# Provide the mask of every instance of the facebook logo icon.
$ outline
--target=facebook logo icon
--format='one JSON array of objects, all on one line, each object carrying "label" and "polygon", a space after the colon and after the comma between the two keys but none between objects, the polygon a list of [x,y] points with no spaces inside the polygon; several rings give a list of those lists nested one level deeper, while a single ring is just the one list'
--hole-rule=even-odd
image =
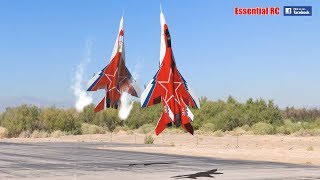
[{"label": "facebook logo icon", "polygon": [[292,10],[291,8],[285,8],[285,14],[289,14],[287,15],[291,14]]},{"label": "facebook logo icon", "polygon": [[312,16],[312,6],[284,6],[284,16]]}]

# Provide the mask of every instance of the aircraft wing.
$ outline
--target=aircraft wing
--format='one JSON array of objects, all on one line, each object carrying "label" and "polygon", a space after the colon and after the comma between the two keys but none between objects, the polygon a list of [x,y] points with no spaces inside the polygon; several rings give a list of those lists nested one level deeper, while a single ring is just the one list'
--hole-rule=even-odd
[{"label": "aircraft wing", "polygon": [[[116,75],[118,70],[117,65],[115,59],[118,57],[115,57],[108,65],[94,76],[88,83],[88,87],[87,91],[96,91],[100,89],[108,89],[112,81],[112,80]],[[117,53],[116,56],[119,56],[119,53]]]},{"label": "aircraft wing", "polygon": [[159,83],[157,83],[157,78],[161,69],[160,68],[153,78],[146,87],[142,94],[141,95],[141,107],[146,107],[151,106],[155,104],[157,104],[161,102],[161,96],[164,96],[165,94],[164,90],[163,89]]},{"label": "aircraft wing", "polygon": [[87,88],[88,86],[87,91],[96,91],[100,89],[104,89],[108,86],[107,83],[107,78],[104,73],[105,69],[109,67],[107,65],[106,67],[94,75],[90,81],[88,82],[87,86]]},{"label": "aircraft wing", "polygon": [[187,105],[194,108],[200,108],[200,104],[198,99],[190,90],[188,85],[186,81],[177,69],[175,67],[175,74],[176,74],[175,78],[175,82],[183,82],[181,83],[176,83],[175,85],[176,93],[180,95],[186,105]]},{"label": "aircraft wing", "polygon": [[166,95],[166,89],[160,84],[165,84],[167,81],[169,84],[169,78],[173,70],[173,81],[176,95],[181,96],[185,103],[190,106],[194,108],[200,108],[199,102],[197,98],[191,93],[190,92],[187,82],[185,80],[175,66],[172,71],[170,69],[169,73],[166,69],[160,68],[153,78],[149,83],[141,95],[141,107],[147,107],[161,102],[161,97],[165,97]]}]

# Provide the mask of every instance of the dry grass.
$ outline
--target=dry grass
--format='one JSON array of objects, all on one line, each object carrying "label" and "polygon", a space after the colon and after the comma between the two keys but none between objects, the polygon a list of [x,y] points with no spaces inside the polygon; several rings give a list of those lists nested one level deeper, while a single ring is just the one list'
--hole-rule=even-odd
[{"label": "dry grass", "polygon": [[214,132],[213,135],[213,136],[218,137],[223,137],[224,136],[224,132],[220,130],[218,130]]},{"label": "dry grass", "polygon": [[82,134],[105,134],[106,132],[106,130],[104,128],[93,124],[83,123],[81,127]]},{"label": "dry grass", "polygon": [[131,130],[130,129],[130,128],[126,126],[116,126],[114,130],[113,129],[113,133],[125,132],[124,131],[126,132]]},{"label": "dry grass", "polygon": [[238,127],[236,128],[231,131],[230,131],[226,133],[232,136],[237,136],[247,134],[247,131],[242,127]]},{"label": "dry grass", "polygon": [[314,136],[320,136],[320,129],[300,129],[300,130],[295,132],[293,135],[297,137],[301,137]]},{"label": "dry grass", "polygon": [[133,135],[134,133],[134,131],[132,130],[127,130],[126,133],[128,135]]},{"label": "dry grass", "polygon": [[142,125],[141,127],[139,127],[137,131],[140,133],[144,134],[151,133],[154,129],[154,125],[150,124],[146,124]]},{"label": "dry grass", "polygon": [[152,135],[149,134],[145,136],[144,141],[145,144],[153,144],[155,139],[154,139]]},{"label": "dry grass", "polygon": [[31,136],[31,132],[27,130],[28,131],[23,131],[19,134],[19,138],[30,138]]},{"label": "dry grass", "polygon": [[172,127],[170,128],[166,128],[164,131],[164,133],[171,134],[183,134],[186,132],[180,127],[181,128]]},{"label": "dry grass", "polygon": [[307,149],[307,151],[314,151],[314,150],[313,146],[309,146]]},{"label": "dry grass", "polygon": [[2,127],[0,127],[0,139],[5,138],[9,137],[8,136],[8,132],[6,128]]},{"label": "dry grass", "polygon": [[58,138],[62,136],[65,136],[65,133],[59,130],[57,130],[51,133],[51,137]]},{"label": "dry grass", "polygon": [[49,132],[36,130],[32,132],[34,133],[31,134],[31,138],[45,138],[49,137],[50,134],[48,133]]}]

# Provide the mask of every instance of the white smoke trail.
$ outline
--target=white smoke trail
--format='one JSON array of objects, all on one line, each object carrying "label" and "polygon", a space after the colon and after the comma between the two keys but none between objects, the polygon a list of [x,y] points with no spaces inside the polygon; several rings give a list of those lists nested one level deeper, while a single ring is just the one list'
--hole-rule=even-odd
[{"label": "white smoke trail", "polygon": [[77,66],[74,76],[74,81],[72,86],[71,87],[76,98],[75,107],[78,112],[81,112],[85,106],[86,106],[92,103],[92,95],[88,94],[82,87],[84,70],[86,69],[87,65],[91,60],[90,58],[91,56],[91,52],[92,40],[87,40],[86,45],[86,53],[84,58],[82,62]]},{"label": "white smoke trail", "polygon": [[125,92],[124,92],[121,94],[120,101],[121,102],[118,115],[120,119],[124,120],[127,119],[133,107],[133,103],[134,101],[129,93]]},{"label": "white smoke trail", "polygon": [[[120,119],[125,120],[127,119],[133,107],[134,100],[135,101],[139,101],[139,98],[135,98],[125,91],[121,94],[120,101],[121,102],[118,115]],[[132,74],[132,84],[131,84],[136,90],[139,97],[141,93],[140,91],[141,91],[136,83],[137,79],[139,78],[139,74],[143,64],[143,60],[142,58],[138,58],[138,60],[135,66],[134,70]]]},{"label": "white smoke trail", "polygon": [[[142,93],[141,90],[136,82],[137,82],[137,81],[140,77],[140,73],[142,68],[143,68],[144,63],[144,59],[140,57],[138,58],[133,71],[132,76],[132,85],[135,89],[139,97],[140,97],[141,93]],[[139,98],[138,100],[140,100]]]},{"label": "white smoke trail", "polygon": [[137,58],[137,61],[135,65],[134,69],[132,73],[133,79],[136,80],[140,78],[140,72],[142,68],[144,63],[144,59],[142,57],[138,57],[140,58]]}]

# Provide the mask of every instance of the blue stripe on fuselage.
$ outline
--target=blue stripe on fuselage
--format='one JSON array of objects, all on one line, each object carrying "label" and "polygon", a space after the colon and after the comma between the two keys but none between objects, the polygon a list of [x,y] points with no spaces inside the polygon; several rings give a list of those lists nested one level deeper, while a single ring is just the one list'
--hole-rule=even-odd
[{"label": "blue stripe on fuselage", "polygon": [[153,82],[150,84],[154,84],[153,85],[148,94],[146,99],[143,104],[142,107],[146,107],[150,99],[150,97],[152,94],[156,84],[156,75],[157,77],[159,70],[153,78]]}]

